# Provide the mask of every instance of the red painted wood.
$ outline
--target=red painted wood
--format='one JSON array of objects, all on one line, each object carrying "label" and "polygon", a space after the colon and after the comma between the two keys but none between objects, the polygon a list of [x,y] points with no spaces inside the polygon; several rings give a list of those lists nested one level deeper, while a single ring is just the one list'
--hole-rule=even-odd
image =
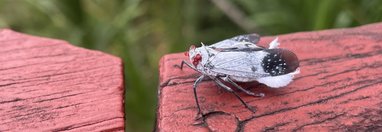
[{"label": "red painted wood", "polygon": [[[304,32],[282,35],[278,36],[282,47],[289,49],[296,53],[300,60],[301,72],[289,86],[279,89],[272,89],[255,83],[247,85],[248,89],[254,92],[262,92],[267,95],[262,98],[253,97],[240,93],[244,100],[259,111],[254,114],[249,111],[231,94],[221,90],[211,81],[202,82],[199,86],[198,91],[202,109],[204,113],[209,113],[206,126],[197,126],[193,125],[197,110],[191,86],[199,74],[188,67],[182,70],[174,66],[180,64],[181,60],[187,60],[183,53],[165,55],[160,62],[160,77],[159,98],[156,130],[161,131],[172,131],[176,130],[189,131],[229,131],[233,130],[242,131],[305,130],[343,130],[382,131],[382,27],[382,23],[378,23],[355,28],[327,30],[314,32]],[[262,37],[260,45],[266,46],[274,37]]]},{"label": "red painted wood", "polygon": [[64,41],[31,36],[15,32],[4,28],[0,33],[0,131],[108,131],[124,131],[123,89],[123,80],[122,63],[119,58],[96,51],[93,51],[73,46]]}]

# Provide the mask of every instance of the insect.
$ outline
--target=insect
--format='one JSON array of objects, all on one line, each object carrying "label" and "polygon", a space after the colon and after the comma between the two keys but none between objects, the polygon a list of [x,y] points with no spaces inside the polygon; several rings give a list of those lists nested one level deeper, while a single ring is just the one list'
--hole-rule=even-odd
[{"label": "insect", "polygon": [[202,46],[197,48],[195,46],[191,46],[188,52],[184,53],[189,57],[190,63],[184,60],[181,63],[180,68],[182,69],[184,64],[185,64],[197,72],[201,73],[201,76],[197,78],[193,85],[193,92],[198,110],[197,117],[200,115],[204,123],[204,115],[201,110],[196,90],[197,90],[198,85],[203,79],[208,78],[212,80],[220,87],[235,95],[246,108],[255,113],[255,109],[250,106],[230,87],[225,84],[226,83],[230,84],[248,95],[258,97],[263,97],[264,93],[254,93],[243,88],[235,82],[252,82],[256,81],[272,88],[279,88],[288,85],[292,80],[294,76],[300,72],[299,67],[299,62],[297,56],[292,52],[286,49],[277,48],[279,45],[278,38],[275,39],[270,43],[268,48],[266,48],[256,45],[260,39],[259,35],[255,34],[251,34],[249,35],[242,35],[227,39],[208,46],[205,46],[202,42]]}]

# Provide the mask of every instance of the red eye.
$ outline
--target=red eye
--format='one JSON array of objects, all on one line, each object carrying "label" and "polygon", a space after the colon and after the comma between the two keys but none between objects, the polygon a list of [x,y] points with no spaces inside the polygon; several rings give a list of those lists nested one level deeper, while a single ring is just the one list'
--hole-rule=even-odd
[{"label": "red eye", "polygon": [[199,54],[197,54],[194,59],[195,60],[200,61],[202,58],[203,57]]},{"label": "red eye", "polygon": [[197,66],[200,62],[202,60],[202,56],[199,54],[195,55],[195,57],[193,58],[193,62],[192,62],[194,66]]}]

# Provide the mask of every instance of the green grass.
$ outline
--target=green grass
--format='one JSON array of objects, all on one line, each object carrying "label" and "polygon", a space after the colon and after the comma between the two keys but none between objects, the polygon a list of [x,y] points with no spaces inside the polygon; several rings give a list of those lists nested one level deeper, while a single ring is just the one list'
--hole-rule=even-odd
[{"label": "green grass", "polygon": [[167,53],[185,51],[189,45],[202,42],[210,44],[222,39],[236,35],[249,33],[245,31],[257,32],[262,35],[272,35],[292,32],[318,30],[332,28],[349,27],[381,21],[382,17],[382,1],[376,0],[363,1],[359,0],[291,0],[287,1],[279,0],[241,0],[231,1],[232,5],[236,6],[244,15],[250,26],[257,26],[253,29],[244,29],[239,26],[211,2],[206,0],[186,1],[162,0],[116,0],[110,1],[103,0],[0,0],[0,28],[8,27],[18,31],[35,35],[61,39],[66,40],[73,44],[90,49],[100,50],[120,57],[124,60],[126,93],[125,101],[126,105],[127,131],[151,131],[154,126],[156,106],[156,96],[158,84],[158,62],[161,56]]}]

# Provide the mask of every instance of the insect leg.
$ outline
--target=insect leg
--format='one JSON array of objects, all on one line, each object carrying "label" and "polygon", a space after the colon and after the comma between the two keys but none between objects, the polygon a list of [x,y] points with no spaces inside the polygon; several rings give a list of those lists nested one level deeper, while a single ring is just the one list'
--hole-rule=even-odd
[{"label": "insect leg", "polygon": [[223,78],[221,78],[231,84],[243,92],[249,95],[256,97],[264,97],[264,94],[262,93],[254,93],[243,88],[236,83],[231,79],[229,78],[231,77],[227,76]]},{"label": "insect leg", "polygon": [[215,78],[214,80],[217,85],[221,87],[234,94],[247,109],[254,113],[257,111],[252,107],[250,106],[245,102],[244,101],[236,92],[229,87],[222,83],[219,79]]},{"label": "insect leg", "polygon": [[[204,117],[204,116],[202,112],[200,107],[198,98],[197,94],[196,89],[198,85],[203,79],[203,78],[206,76],[202,75],[197,79],[196,80],[193,85],[194,99],[195,97],[196,104],[198,108],[198,112],[196,117],[198,117],[198,116],[200,113],[203,119]],[[204,119],[203,120],[204,122]]]},{"label": "insect leg", "polygon": [[180,67],[181,71],[183,68],[184,64],[185,64],[189,67],[196,71],[198,71],[196,68],[189,63],[184,60],[182,60]]}]

